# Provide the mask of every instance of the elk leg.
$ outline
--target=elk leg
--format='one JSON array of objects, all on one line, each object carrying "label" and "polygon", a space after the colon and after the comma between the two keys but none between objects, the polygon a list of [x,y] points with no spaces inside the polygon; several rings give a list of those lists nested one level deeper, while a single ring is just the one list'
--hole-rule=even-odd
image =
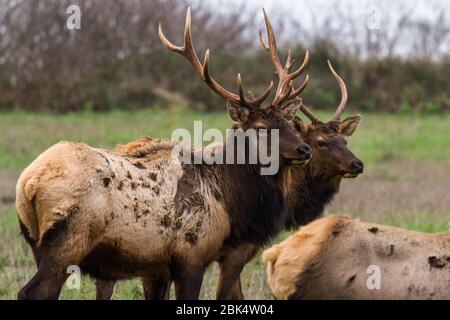
[{"label": "elk leg", "polygon": [[96,280],[96,300],[111,300],[114,290],[114,288],[116,281],[112,280]]},{"label": "elk leg", "polygon": [[176,271],[173,276],[175,285],[175,294],[177,300],[197,300],[199,297],[204,274],[205,268],[204,266],[182,265],[177,265]]},{"label": "elk leg", "polygon": [[219,282],[216,294],[216,298],[222,300],[237,299],[242,300],[244,297],[241,286],[240,275],[245,265],[254,257],[258,250],[257,246],[249,245],[244,245],[238,248],[228,249],[219,260],[219,267],[220,271],[219,278]]},{"label": "elk leg", "polygon": [[48,258],[41,259],[38,271],[34,277],[21,289],[18,295],[18,299],[23,300],[54,300],[58,299],[62,286],[69,275],[65,272],[65,268],[54,266],[54,264],[50,262]]},{"label": "elk leg", "polygon": [[240,276],[237,281],[235,283],[232,290],[232,294],[231,299],[234,300],[244,300],[245,298],[242,289]]},{"label": "elk leg", "polygon": [[146,300],[169,300],[170,287],[171,281],[161,278],[156,279],[151,277],[143,278],[144,296]]},{"label": "elk leg", "polygon": [[18,295],[18,299],[58,299],[63,284],[70,275],[68,272],[68,266],[78,266],[88,252],[92,251],[92,240],[89,234],[89,227],[82,230],[72,227],[72,222],[62,221],[49,230],[42,238],[41,244],[38,249],[33,250],[36,263],[39,264],[38,270],[34,277],[21,289]]},{"label": "elk leg", "polygon": [[30,237],[28,229],[25,226],[19,218],[19,224],[21,232],[25,240],[31,248],[35,263],[36,263],[36,267],[37,269],[39,268],[40,260],[40,251],[36,246],[36,241],[34,240]]},{"label": "elk leg", "polygon": [[243,259],[233,261],[232,254],[227,254],[222,261],[219,262],[220,275],[219,276],[219,282],[216,294],[216,298],[219,300],[229,300],[233,298],[233,294],[235,290],[236,286],[238,286],[240,282],[240,274],[242,270],[246,263]]},{"label": "elk leg", "polygon": [[172,282],[173,281],[169,281],[168,280],[166,289],[163,299],[166,300],[170,300],[170,293]]}]

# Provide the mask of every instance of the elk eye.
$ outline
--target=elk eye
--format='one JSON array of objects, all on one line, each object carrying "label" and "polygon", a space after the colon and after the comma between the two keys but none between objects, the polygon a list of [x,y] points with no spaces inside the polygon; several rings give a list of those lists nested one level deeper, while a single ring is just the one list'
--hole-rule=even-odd
[{"label": "elk eye", "polygon": [[317,143],[319,147],[324,147],[328,144],[323,140],[318,140]]},{"label": "elk eye", "polygon": [[344,144],[347,145],[349,143],[345,140],[344,139]]}]

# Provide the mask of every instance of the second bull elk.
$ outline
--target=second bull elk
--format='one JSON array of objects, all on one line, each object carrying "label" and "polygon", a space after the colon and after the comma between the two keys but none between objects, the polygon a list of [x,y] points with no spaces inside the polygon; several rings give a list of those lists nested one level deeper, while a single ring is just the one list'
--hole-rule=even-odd
[{"label": "second bull elk", "polygon": [[[279,171],[273,175],[260,175],[261,164],[187,164],[172,160],[173,144],[164,144],[139,152],[126,154],[91,147],[81,143],[61,142],[49,148],[24,170],[18,181],[16,203],[22,231],[33,252],[38,269],[37,273],[20,291],[18,297],[24,299],[45,299],[58,298],[61,288],[67,277],[66,269],[72,265],[79,265],[82,271],[97,279],[116,280],[139,276],[151,283],[153,279],[174,280],[177,299],[198,299],[205,267],[218,257],[226,242],[237,246],[248,243],[260,246],[276,235],[286,219],[286,185],[292,163],[304,162],[310,158],[310,148],[295,135],[290,126],[299,105],[285,102],[300,92],[293,89],[291,81],[300,74],[304,66],[288,76],[278,87],[274,102],[264,109],[260,106],[272,90],[272,82],[258,98],[251,93],[244,95],[241,80],[238,75],[238,94],[226,90],[208,73],[209,57],[208,51],[202,65],[195,52],[190,31],[190,12],[188,8],[183,47],[174,46],[162,36],[165,45],[184,56],[190,63],[200,78],[215,92],[226,99],[230,117],[244,129],[279,130]],[[158,296],[159,291],[148,287],[146,297]],[[259,142],[250,139],[246,145]],[[223,153],[227,151],[225,143]]]},{"label": "second bull elk", "polygon": [[[288,212],[288,218],[285,225],[287,229],[297,228],[310,222],[322,214],[326,205],[330,203],[339,190],[340,185],[343,178],[354,178],[363,172],[363,163],[348,149],[346,139],[353,134],[360,122],[362,116],[356,115],[341,120],[341,116],[347,103],[347,90],[344,82],[328,60],[328,67],[338,83],[341,90],[341,101],[334,115],[329,121],[323,122],[310,111],[304,104],[300,102],[302,112],[311,120],[311,124],[305,125],[297,116],[293,123],[297,135],[311,147],[313,155],[311,160],[306,165],[293,167],[287,186]],[[245,244],[238,247],[227,247],[219,260],[220,270],[219,286],[217,292],[217,299],[243,299],[243,295],[239,275],[245,264],[253,258],[261,247],[250,244]],[[281,66],[277,53],[275,39],[268,17],[265,15],[266,25],[269,36],[269,43],[265,43],[260,32],[261,43],[269,52],[277,73],[281,75],[289,70],[290,62],[290,54],[285,69]]]}]

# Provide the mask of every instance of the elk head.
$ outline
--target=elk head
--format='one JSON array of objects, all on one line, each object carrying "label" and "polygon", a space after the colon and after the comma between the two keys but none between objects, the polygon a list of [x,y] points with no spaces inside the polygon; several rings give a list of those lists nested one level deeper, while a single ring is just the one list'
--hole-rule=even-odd
[{"label": "elk head", "polygon": [[359,159],[348,149],[346,140],[354,133],[362,118],[362,115],[354,115],[342,120],[340,119],[346,105],[348,96],[346,86],[343,80],[335,71],[329,60],[327,60],[328,66],[331,72],[337,81],[341,90],[342,98],[336,112],[330,121],[323,122],[314,115],[301,101],[299,102],[301,111],[311,120],[311,124],[305,125],[298,116],[293,123],[296,130],[301,138],[313,148],[313,157],[309,164],[316,175],[324,175],[330,178],[335,177],[354,178],[363,172],[364,166],[363,162]]},{"label": "elk head", "polygon": [[289,74],[287,70],[291,67],[292,63],[289,55],[285,68],[282,67],[276,51],[275,38],[269,21],[265,11],[264,15],[269,37],[269,44],[266,48],[269,50],[279,78],[279,82],[274,100],[270,105],[264,108],[260,106],[271,92],[273,87],[272,81],[261,95],[256,96],[250,91],[245,96],[240,74],[237,75],[238,94],[230,92],[219,84],[209,73],[209,48],[206,52],[203,64],[199,60],[192,43],[190,7],[188,8],[186,18],[184,33],[184,46],[177,46],[170,42],[163,33],[161,23],[159,23],[159,36],[163,44],[169,49],[185,57],[191,65],[198,76],[216,93],[226,99],[228,112],[235,124],[234,128],[240,128],[244,130],[253,129],[258,130],[265,129],[267,133],[274,129],[279,130],[279,147],[280,161],[284,163],[303,163],[311,158],[311,150],[309,146],[299,139],[290,126],[300,105],[289,103],[282,107],[283,103],[298,96],[306,85],[307,79],[301,87],[295,90],[291,81],[300,75],[308,61],[308,54],[306,54],[303,64],[295,71]]}]

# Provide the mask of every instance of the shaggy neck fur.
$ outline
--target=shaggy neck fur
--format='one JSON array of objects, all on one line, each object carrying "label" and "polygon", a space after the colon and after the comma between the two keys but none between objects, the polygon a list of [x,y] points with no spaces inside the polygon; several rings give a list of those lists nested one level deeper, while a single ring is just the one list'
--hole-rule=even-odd
[{"label": "shaggy neck fur", "polygon": [[223,183],[219,184],[221,190],[220,194],[224,195],[222,201],[229,215],[231,224],[231,233],[225,244],[233,246],[238,246],[244,243],[249,243],[257,245],[263,245],[267,243],[283,229],[286,220],[287,208],[287,197],[285,191],[284,193],[287,170],[282,167],[276,175],[270,176],[260,176],[259,167],[255,165],[222,165],[217,167]]},{"label": "shaggy neck fur", "polygon": [[[230,218],[230,235],[225,244],[233,246],[238,246],[244,243],[249,243],[257,245],[263,245],[267,243],[283,229],[285,224],[287,212],[287,191],[286,184],[288,180],[289,169],[281,164],[277,174],[273,175],[261,175],[261,165],[257,164],[227,164],[210,166],[218,181],[216,185],[219,190],[214,193],[220,195],[219,201],[223,204]],[[226,153],[225,145],[223,149],[225,155]]]},{"label": "shaggy neck fur", "polygon": [[341,177],[333,176],[328,176],[323,173],[315,173],[313,164],[309,163],[304,167],[297,167],[293,168],[292,177],[289,188],[289,213],[286,225],[286,229],[296,229],[301,226],[306,224],[317,218],[323,213],[325,206],[331,202],[338,191],[340,186]]}]

